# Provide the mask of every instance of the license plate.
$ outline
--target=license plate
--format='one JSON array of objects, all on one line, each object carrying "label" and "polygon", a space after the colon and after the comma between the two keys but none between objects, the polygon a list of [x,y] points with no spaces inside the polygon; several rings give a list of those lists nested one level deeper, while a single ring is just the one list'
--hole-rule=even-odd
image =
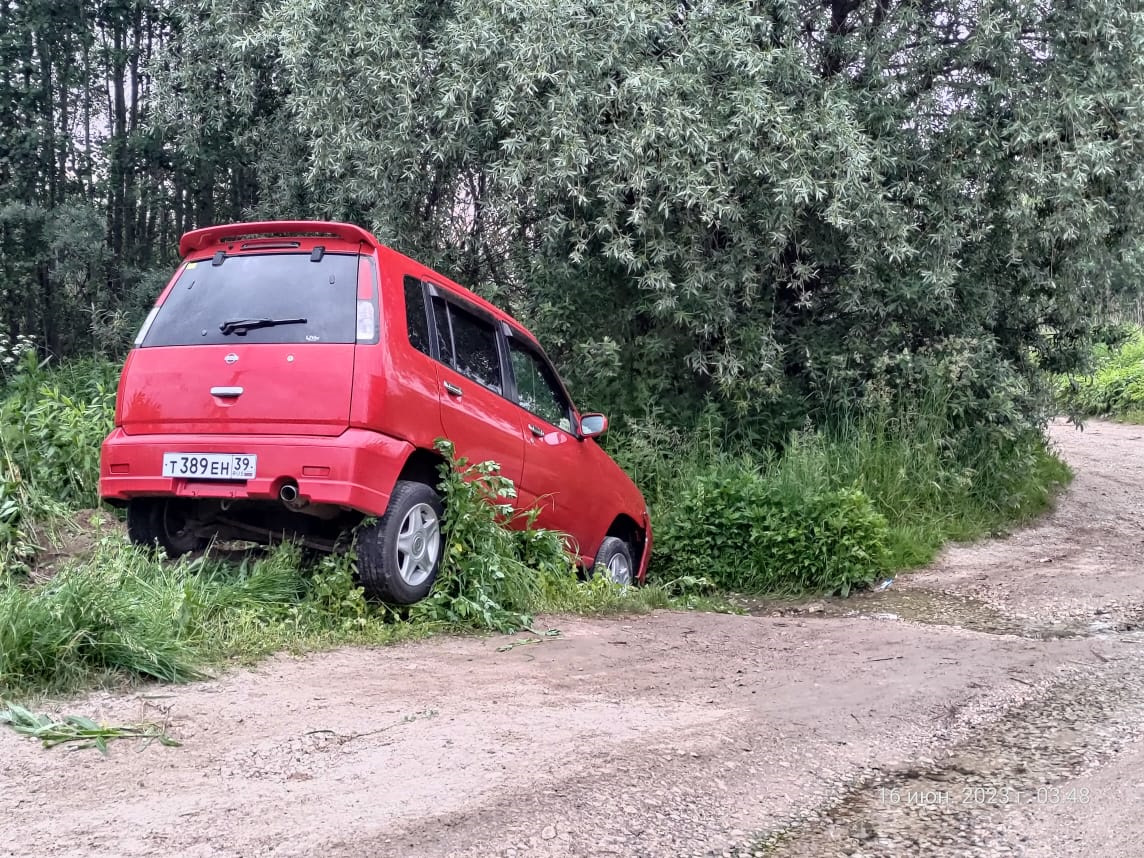
[{"label": "license plate", "polygon": [[197,453],[185,453],[174,452],[163,454],[163,477],[212,480],[249,480],[254,478],[256,474],[257,455],[243,454]]}]

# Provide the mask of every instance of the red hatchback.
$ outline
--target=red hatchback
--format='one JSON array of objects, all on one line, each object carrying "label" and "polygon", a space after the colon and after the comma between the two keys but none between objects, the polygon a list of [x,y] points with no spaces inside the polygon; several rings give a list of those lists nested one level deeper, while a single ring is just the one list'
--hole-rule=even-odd
[{"label": "red hatchback", "polygon": [[636,486],[593,440],[608,426],[603,414],[578,414],[558,376],[533,336],[511,317],[452,281],[381,244],[359,226],[321,222],[264,222],[211,227],[187,233],[180,241],[182,263],[152,309],[126,361],[119,384],[115,427],[102,446],[100,492],[105,501],[126,506],[130,538],[174,556],[203,548],[212,537],[270,542],[287,536],[329,551],[367,516],[378,520],[358,532],[360,581],[372,596],[404,605],[425,597],[433,584],[443,551],[435,439],[445,436],[472,461],[495,460],[517,488],[519,508],[539,506],[538,524],[567,533],[584,568],[603,565],[617,581],[643,581],[652,547],[647,505]]}]

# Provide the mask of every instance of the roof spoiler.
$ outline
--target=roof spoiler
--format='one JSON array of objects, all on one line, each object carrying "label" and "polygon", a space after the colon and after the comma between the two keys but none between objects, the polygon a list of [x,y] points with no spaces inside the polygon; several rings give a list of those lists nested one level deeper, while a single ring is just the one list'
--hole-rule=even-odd
[{"label": "roof spoiler", "polygon": [[252,236],[284,236],[288,235],[331,236],[351,243],[360,242],[377,249],[381,245],[374,236],[359,226],[347,223],[316,221],[264,221],[211,226],[184,233],[179,242],[179,255],[184,258],[193,252],[203,250],[219,243],[228,243]]}]

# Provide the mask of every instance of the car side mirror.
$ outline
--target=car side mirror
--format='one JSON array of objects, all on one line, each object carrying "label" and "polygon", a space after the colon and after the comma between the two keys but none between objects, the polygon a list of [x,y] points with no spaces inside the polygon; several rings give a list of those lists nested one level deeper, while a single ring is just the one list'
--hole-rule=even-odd
[{"label": "car side mirror", "polygon": [[608,428],[608,420],[605,415],[598,413],[590,413],[583,415],[580,419],[580,434],[582,438],[586,438],[597,437],[603,434]]}]

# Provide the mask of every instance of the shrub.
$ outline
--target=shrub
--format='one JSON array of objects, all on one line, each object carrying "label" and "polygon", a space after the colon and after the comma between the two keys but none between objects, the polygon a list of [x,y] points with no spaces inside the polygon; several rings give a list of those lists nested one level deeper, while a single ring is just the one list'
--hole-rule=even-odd
[{"label": "shrub", "polygon": [[[725,441],[717,427],[703,426],[689,437],[666,430],[655,421],[629,422],[611,442],[638,453],[630,460],[651,507],[656,544],[651,573],[655,581],[683,574],[704,574],[713,567],[740,569],[729,575],[710,574],[723,586],[773,587],[781,593],[808,587],[845,591],[844,581],[833,582],[828,559],[816,576],[804,577],[792,563],[790,578],[768,578],[769,572],[745,573],[746,561],[733,555],[747,549],[751,521],[734,537],[710,533],[704,538],[725,540],[724,553],[710,557],[687,545],[683,530],[703,527],[691,518],[706,511],[695,499],[704,486],[721,486],[726,495],[762,495],[760,503],[785,505],[800,522],[809,522],[817,500],[846,506],[843,493],[856,489],[886,522],[885,531],[876,526],[864,530],[874,541],[867,550],[876,567],[884,545],[886,570],[913,567],[929,561],[946,540],[978,538],[1036,514],[1048,505],[1055,489],[1070,479],[1068,468],[1050,452],[1042,434],[1010,424],[959,427],[941,402],[931,401],[834,419],[821,429],[791,433],[781,451],[763,451]],[[747,516],[750,504],[740,499],[728,503],[737,515]],[[864,503],[849,512],[863,518]]]},{"label": "shrub", "polygon": [[46,369],[36,363],[34,352],[23,352],[19,370],[8,379],[0,406],[0,451],[17,467],[31,492],[44,494],[67,504],[91,507],[97,504],[100,444],[112,427],[114,413],[117,367],[105,361],[76,361],[60,368]]},{"label": "shrub", "polygon": [[928,562],[945,541],[980,538],[1035,515],[1047,507],[1054,491],[1071,477],[1067,467],[1049,451],[1042,434],[1010,425],[985,425],[956,430],[945,413],[933,406],[893,413],[874,413],[834,421],[827,431],[797,435],[767,473],[794,493],[855,487],[864,493],[889,524],[890,568],[910,568]]},{"label": "shrub", "polygon": [[703,475],[682,492],[672,513],[663,523],[658,538],[662,561],[656,569],[679,575],[699,573],[728,589],[754,593],[849,592],[852,588],[867,584],[887,568],[887,523],[861,491],[849,489],[793,493],[766,479],[760,472],[724,466]]},{"label": "shrub", "polygon": [[1062,376],[1057,379],[1058,402],[1064,410],[1079,416],[1116,416],[1137,419],[1144,414],[1144,331],[1135,328],[1115,345],[1097,345],[1092,356],[1095,367],[1092,375],[1087,377]]},{"label": "shrub", "polygon": [[449,460],[442,466],[440,488],[446,509],[443,525],[443,557],[438,579],[428,598],[409,609],[409,620],[453,627],[472,627],[501,631],[513,631],[531,624],[531,614],[541,606],[546,592],[576,586],[575,566],[565,549],[564,535],[535,527],[535,512],[514,513],[510,503],[516,492],[510,480],[500,475],[496,462],[470,463],[465,457],[454,457],[454,447],[447,441],[438,441],[438,448]]}]

